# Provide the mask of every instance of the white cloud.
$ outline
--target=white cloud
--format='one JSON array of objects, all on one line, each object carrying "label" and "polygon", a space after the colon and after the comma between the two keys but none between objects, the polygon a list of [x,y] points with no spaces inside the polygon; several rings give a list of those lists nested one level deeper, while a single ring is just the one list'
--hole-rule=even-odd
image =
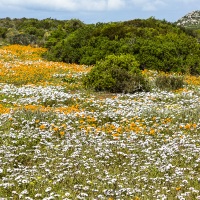
[{"label": "white cloud", "polygon": [[159,10],[159,9],[164,7],[168,4],[163,1],[165,0],[132,0],[133,5],[140,8],[145,11],[152,11]]},{"label": "white cloud", "polygon": [[20,0],[1,0],[0,5],[12,7],[18,7],[22,8],[29,9],[53,10],[76,11],[83,10],[88,11],[98,11],[111,10],[115,10],[120,9],[126,5],[126,0],[26,0],[28,1]]},{"label": "white cloud", "polygon": [[159,10],[166,7],[170,8],[171,7],[184,5],[197,4],[199,0],[0,0],[0,8],[5,7],[3,8],[9,7],[25,9],[31,10],[32,9],[44,10],[69,11],[95,11],[118,10],[122,10],[122,8],[131,7],[144,11],[154,11]]},{"label": "white cloud", "polygon": [[174,0],[181,3],[191,4],[189,3],[199,2],[199,0]]},{"label": "white cloud", "polygon": [[125,1],[121,0],[108,0],[108,9],[112,10],[121,9],[121,8],[126,6],[126,5]]}]

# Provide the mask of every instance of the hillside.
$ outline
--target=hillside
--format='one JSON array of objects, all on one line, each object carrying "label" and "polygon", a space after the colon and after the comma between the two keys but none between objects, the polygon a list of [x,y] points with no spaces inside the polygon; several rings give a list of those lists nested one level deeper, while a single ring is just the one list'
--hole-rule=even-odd
[{"label": "hillside", "polygon": [[145,19],[135,19],[127,21],[105,23],[85,24],[78,19],[65,20],[47,19],[42,20],[22,18],[23,19],[9,19],[11,18],[0,19],[0,45],[4,46],[10,44],[30,45],[34,46],[45,47],[47,50],[43,56],[46,60],[89,65],[93,65],[107,56],[113,54],[117,55],[124,54],[129,54],[134,55],[139,64],[140,69],[149,69],[168,72],[174,72],[196,74],[200,74],[200,44],[196,41],[200,41],[200,33],[196,30],[188,29],[166,21],[167,20],[158,20],[152,17]]},{"label": "hillside", "polygon": [[191,12],[187,14],[177,21],[177,25],[179,26],[183,26],[187,28],[198,29],[200,29],[200,10],[196,10],[196,11]]}]

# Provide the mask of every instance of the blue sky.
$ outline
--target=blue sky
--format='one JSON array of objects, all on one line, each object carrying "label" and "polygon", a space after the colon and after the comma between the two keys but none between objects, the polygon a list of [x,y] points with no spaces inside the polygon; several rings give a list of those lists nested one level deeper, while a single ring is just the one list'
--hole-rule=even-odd
[{"label": "blue sky", "polygon": [[114,21],[122,21],[134,19],[138,18],[145,19],[150,17],[154,17],[157,19],[164,19],[170,22],[174,22],[185,15],[195,10],[200,10],[200,0],[0,0],[0,18],[10,17],[11,18],[23,18],[21,17],[42,19],[49,18],[64,20],[68,20],[74,18],[79,19],[85,23],[109,22]]}]

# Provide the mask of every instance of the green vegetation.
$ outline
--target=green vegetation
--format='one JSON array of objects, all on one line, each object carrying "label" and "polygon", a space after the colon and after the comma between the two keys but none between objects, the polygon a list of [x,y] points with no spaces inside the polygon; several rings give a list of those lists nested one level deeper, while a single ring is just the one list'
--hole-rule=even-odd
[{"label": "green vegetation", "polygon": [[[66,20],[58,20],[49,18],[41,20],[36,19],[32,18],[11,19],[8,17],[0,20],[0,39],[3,45],[8,44],[17,44],[26,45],[30,44],[31,45],[37,45],[42,46],[51,44],[52,45],[56,44],[58,41],[66,37],[67,35],[75,30],[80,27],[83,23],[76,19]],[[51,39],[46,40],[50,34],[52,36],[50,37],[55,39],[54,42],[50,43]]]},{"label": "green vegetation", "polygon": [[113,54],[117,56],[123,54],[129,54],[134,56],[139,64],[139,69],[150,69],[167,72],[175,72],[193,74],[200,74],[200,45],[198,42],[200,37],[199,30],[186,29],[186,28],[168,22],[164,20],[158,20],[152,17],[146,20],[138,19],[121,22],[86,24],[77,19],[65,20],[46,19],[42,20],[21,18],[23,19],[14,19],[6,18],[0,20],[0,38],[1,44],[20,44],[27,45],[29,44],[42,46],[47,48],[49,50],[42,56],[48,60],[89,65],[93,65],[108,56]]},{"label": "green vegetation", "polygon": [[97,91],[101,91],[118,92],[132,93],[138,91],[146,91],[150,88],[148,82],[143,76],[140,69],[138,68],[139,64],[136,60],[134,56],[129,54],[123,55],[125,54],[122,54],[118,56],[112,55],[110,55],[105,58],[105,60],[99,61],[95,66],[87,75],[84,79],[84,83],[86,87],[93,88]]},{"label": "green vegetation", "polygon": [[180,89],[184,87],[184,78],[182,76],[168,75],[164,74],[166,75],[161,75],[157,76],[155,80],[155,84],[159,89],[164,90],[168,90],[168,91],[172,90],[176,90]]},{"label": "green vegetation", "polygon": [[[45,55],[46,58],[50,60],[91,65],[111,54],[119,55],[122,54],[129,54],[134,55],[139,64],[140,69],[150,69],[168,72],[170,71],[175,72],[198,74],[200,73],[200,67],[199,63],[200,49],[194,32],[164,21],[157,20],[153,18],[150,18],[146,20],[142,20],[138,19],[124,22],[100,23],[93,25],[85,25],[79,28],[57,43],[51,46],[48,46],[49,50]],[[50,36],[48,40],[52,40],[52,36]]]}]

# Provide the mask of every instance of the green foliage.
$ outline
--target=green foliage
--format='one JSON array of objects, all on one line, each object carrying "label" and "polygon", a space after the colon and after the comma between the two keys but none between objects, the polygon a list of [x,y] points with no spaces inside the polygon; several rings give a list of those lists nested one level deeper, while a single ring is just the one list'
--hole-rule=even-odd
[{"label": "green foliage", "polygon": [[[58,39],[59,43],[58,41],[55,46],[50,47],[50,50],[43,56],[49,60],[57,61],[61,61],[69,63],[80,63],[81,56],[81,52],[82,48],[83,47],[87,46],[88,38],[92,37],[91,36],[92,31],[94,27],[94,25],[85,25],[85,26],[76,30],[67,36],[65,39],[61,40]],[[50,37],[51,39],[53,38],[51,37]]]},{"label": "green foliage", "polygon": [[9,38],[10,42],[10,44],[19,44],[23,45],[36,44],[37,42],[37,37],[33,35],[25,34],[16,34],[18,35],[14,35],[14,36]]},{"label": "green foliage", "polygon": [[6,36],[7,30],[8,29],[4,27],[0,27],[0,37],[5,38]]},{"label": "green foliage", "polygon": [[92,65],[111,54],[119,55],[122,54],[133,54],[140,63],[140,69],[144,69],[144,68],[167,72],[177,72],[195,74],[200,74],[200,46],[194,33],[185,29],[177,27],[177,26],[168,22],[157,20],[153,18],[150,18],[146,20],[137,19],[124,22],[100,23],[93,25],[82,26],[73,32],[69,34],[63,39],[59,41],[56,41],[48,46],[49,50],[46,56],[49,60],[68,62],[72,63],[74,62],[82,64]]},{"label": "green foliage", "polygon": [[[36,19],[32,18],[29,19],[25,18],[17,19],[3,18],[5,19],[0,19],[0,38],[1,38],[10,43],[11,43],[20,44],[26,45],[32,43],[32,40],[28,39],[24,39],[25,38],[35,37],[34,41],[37,45],[42,46],[44,46],[50,49],[55,45],[61,41],[63,39],[67,37],[67,35],[78,29],[83,26],[84,26],[84,23],[79,20],[74,19],[70,20],[58,20],[49,18],[41,20]],[[23,35],[23,39],[22,38]]]},{"label": "green foliage", "polygon": [[71,33],[80,28],[84,27],[84,23],[78,19],[70,19],[72,20],[68,20],[65,24],[64,27],[67,32],[67,33]]},{"label": "green foliage", "polygon": [[118,93],[117,92],[133,93],[137,91],[141,91],[150,89],[149,88],[148,81],[143,77],[139,68],[138,69],[139,64],[136,60],[135,57],[129,54],[123,54],[119,55],[111,55],[107,56],[104,60],[99,61],[90,72],[86,76],[83,81],[85,86],[91,88],[91,87],[95,89],[97,91],[106,91]]},{"label": "green foliage", "polygon": [[156,77],[155,84],[159,89],[163,90],[167,90],[167,91],[171,90],[175,90],[180,89],[184,87],[184,78],[182,76],[168,75],[158,75],[160,76]]},{"label": "green foliage", "polygon": [[54,61],[60,61],[70,63],[93,65],[107,56],[111,54],[119,55],[122,54],[129,54],[134,55],[137,60],[140,64],[139,69],[150,69],[167,72],[178,72],[196,75],[200,74],[200,37],[199,31],[177,26],[164,20],[158,20],[152,17],[149,18],[145,20],[137,19],[121,22],[102,23],[92,24],[85,24],[78,19],[64,20],[58,20],[49,18],[42,20],[21,18],[23,19],[15,19],[11,20],[10,18],[0,19],[0,39],[3,45],[9,43],[28,45],[26,44],[36,44],[47,48],[48,52],[44,54],[44,58]]},{"label": "green foliage", "polygon": [[200,52],[200,47],[195,38],[188,36],[183,33],[178,35],[176,34],[170,33],[165,35],[160,35],[151,40],[139,40],[138,42],[140,47],[138,55],[137,53],[137,58],[140,62],[142,66],[146,68],[151,69],[167,72],[172,71],[170,72],[192,73],[190,74],[200,73],[199,68],[200,58],[199,60]]},{"label": "green foliage", "polygon": [[127,32],[127,27],[121,22],[113,22],[111,23],[98,25],[98,26],[94,32],[94,36],[107,37],[108,39],[113,40],[123,38],[126,36]]},{"label": "green foliage", "polygon": [[43,37],[45,33],[46,32],[42,29],[41,28],[39,29],[35,27],[29,27],[25,29],[24,32],[30,35],[33,35],[39,37]]},{"label": "green foliage", "polygon": [[122,42],[121,44],[119,41],[113,40],[109,40],[109,38],[100,36],[98,37],[92,37],[89,41],[87,46],[83,46],[80,50],[80,54],[79,61],[80,59],[80,64],[84,64],[91,65],[102,59],[111,54],[119,54],[124,52],[120,50]]},{"label": "green foliage", "polygon": [[56,44],[67,36],[67,34],[65,30],[65,29],[62,28],[60,24],[57,28],[58,29],[56,29],[52,31],[51,32],[47,38],[45,43],[45,47],[50,49],[54,47]]}]

